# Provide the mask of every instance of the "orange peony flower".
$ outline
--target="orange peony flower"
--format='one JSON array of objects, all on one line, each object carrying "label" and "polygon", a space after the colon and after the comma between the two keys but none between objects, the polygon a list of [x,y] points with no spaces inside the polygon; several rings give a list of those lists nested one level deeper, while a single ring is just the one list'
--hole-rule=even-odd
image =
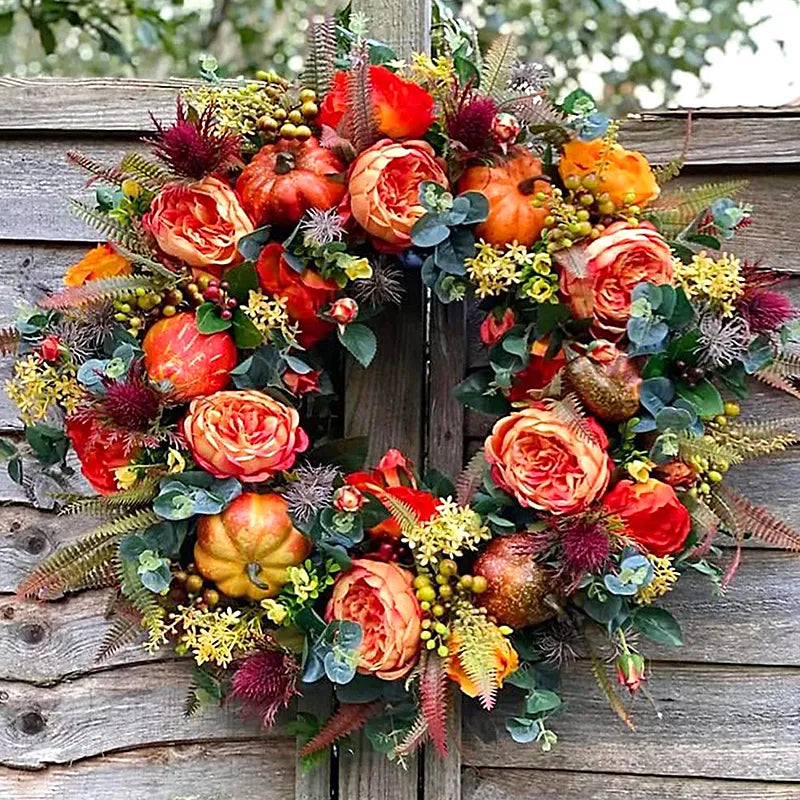
[{"label": "orange peony flower", "polygon": [[397,680],[408,674],[416,662],[419,654],[422,613],[413,588],[413,574],[395,563],[366,559],[355,559],[348,571],[339,575],[335,581],[325,615],[325,620],[348,620],[357,622],[362,626],[363,640],[360,647],[358,672],[389,681]]},{"label": "orange peony flower", "polygon": [[144,227],[152,233],[163,252],[193,267],[202,269],[218,276],[226,268],[243,261],[236,245],[240,238],[253,231],[253,225],[230,186],[218,178],[211,176],[189,186],[171,184],[158,191],[142,221]]},{"label": "orange peony flower", "polygon": [[[505,679],[516,671],[519,665],[518,655],[508,639],[497,628],[494,644],[494,683],[498,689],[502,687]],[[462,692],[470,697],[476,697],[481,691],[480,687],[469,677],[464,669],[460,659],[459,652],[461,641],[460,635],[454,632],[448,640],[448,646],[450,653],[447,666],[447,674],[449,678],[458,684]]]},{"label": "orange peony flower", "polygon": [[102,495],[110,495],[120,490],[116,480],[116,469],[130,464],[138,454],[137,450],[131,451],[120,438],[111,437],[107,431],[96,422],[88,420],[80,420],[73,417],[66,420],[66,432],[81,464],[81,472],[93,488]]},{"label": "orange peony flower", "polygon": [[608,442],[600,426],[590,417],[588,423],[597,439],[590,442],[576,435],[565,422],[542,402],[534,402],[527,408],[500,419],[485,442],[485,454],[495,482],[515,497],[520,505],[557,515],[578,513],[600,498],[608,486],[612,465],[606,451]]},{"label": "orange peony flower", "polygon": [[565,269],[561,274],[561,289],[568,298],[571,307],[576,315],[585,315],[587,309],[592,308],[595,321],[593,331],[597,337],[619,338],[624,334],[630,312],[631,294],[637,283],[646,282],[660,285],[672,283],[674,275],[672,255],[668,244],[654,226],[646,222],[635,228],[624,221],[618,221],[609,226],[605,232],[586,247],[588,278],[577,278]]},{"label": "orange peony flower", "polygon": [[[369,66],[371,96],[378,121],[378,130],[380,134],[394,139],[417,138],[423,137],[434,120],[433,97],[416,83],[404,79],[383,66]],[[348,97],[348,73],[340,71],[335,73],[332,87],[323,100],[317,120],[318,124],[337,128],[347,107]]]},{"label": "orange peony flower", "polygon": [[105,278],[130,275],[132,267],[129,261],[115,251],[108,243],[99,245],[91,250],[77,263],[68,268],[64,276],[64,283],[68,286],[80,286],[89,281]]},{"label": "orange peony flower", "polygon": [[[569,176],[584,177],[592,173],[598,177],[597,194],[607,193],[617,207],[623,206],[626,200],[641,207],[659,197],[660,189],[646,157],[638,151],[630,151],[618,144],[609,146],[600,139],[586,142],[576,138],[564,145],[559,166],[559,172],[563,181]],[[601,157],[605,165],[600,164]]]},{"label": "orange peony flower", "polygon": [[425,180],[448,186],[446,174],[436,159],[433,149],[427,142],[411,140],[399,143],[383,139],[362,153],[352,166],[349,178],[350,205],[353,217],[371,236],[393,249],[399,250],[410,246],[410,231],[414,224],[425,212],[418,198],[419,185]]},{"label": "orange peony flower", "polygon": [[622,479],[603,499],[603,505],[607,511],[620,517],[626,525],[625,533],[655,556],[662,557],[680,551],[691,529],[691,519],[688,511],[680,502],[673,488],[665,483],[652,478],[642,483]]},{"label": "orange peony flower", "polygon": [[300,274],[288,264],[283,256],[283,247],[277,243],[270,243],[263,248],[256,263],[256,268],[261,289],[270,294],[287,298],[286,309],[289,317],[300,324],[299,342],[304,348],[309,348],[329,335],[334,329],[334,325],[320,318],[317,313],[332,301],[339,289],[337,283],[325,279],[313,270],[304,269]]},{"label": "orange peony flower", "polygon": [[235,477],[244,482],[256,483],[268,480],[278,472],[293,466],[297,453],[305,451],[310,441],[304,430],[299,427],[298,411],[256,390],[218,391],[210,396],[194,399],[182,424],[183,432],[197,464],[218,478]]}]

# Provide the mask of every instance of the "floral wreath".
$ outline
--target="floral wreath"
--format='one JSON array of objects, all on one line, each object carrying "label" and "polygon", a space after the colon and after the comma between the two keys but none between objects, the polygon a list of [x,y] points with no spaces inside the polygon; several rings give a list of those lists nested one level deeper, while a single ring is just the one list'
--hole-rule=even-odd
[{"label": "floral wreath", "polygon": [[[791,421],[745,422],[739,415],[747,375],[799,397],[798,311],[774,288],[782,274],[724,251],[724,244],[751,222],[751,206],[731,198],[745,187],[736,182],[665,191],[681,160],[656,168],[618,142],[619,128],[580,90],[557,105],[547,97],[548,72],[540,64],[516,62],[514,40],[502,37],[482,56],[460,28],[438,30],[433,58],[420,53],[401,64],[387,46],[368,40],[357,18],[311,23],[307,73],[298,86],[271,72],[237,83],[219,81],[213,61],[204,61],[205,84],[182,91],[172,125],[156,120],[147,155],[134,151],[110,168],[76,152],[68,158],[91,175],[93,203],[72,206],[107,239],[66,272],[64,288],[42,299],[0,334],[2,347],[19,353],[7,389],[25,424],[24,443],[2,442],[10,474],[28,489],[45,486],[64,512],[106,517],[88,535],[45,560],[20,586],[19,594],[44,599],[85,588],[114,587],[113,619],[101,657],[132,641],[143,627],[150,650],[170,645],[196,662],[188,709],[232,698],[270,725],[304,686],[324,679],[334,687],[337,706],[329,720],[301,713],[293,724],[306,760],[362,726],[375,747],[400,762],[428,739],[444,755],[452,684],[491,712],[504,684],[523,690],[520,708],[504,722],[512,738],[550,749],[557,738],[548,721],[564,707],[558,692],[559,666],[582,654],[619,718],[633,728],[625,693],[644,692],[647,670],[639,639],[680,646],[681,626],[661,603],[685,572],[700,571],[720,589],[730,583],[748,535],[800,551],[800,536],[730,488],[724,478],[730,466],[799,441]],[[479,331],[490,362],[454,389],[463,404],[501,417],[455,484],[436,472],[422,477],[403,453],[393,449],[365,470],[363,440],[337,440],[333,336],[363,367],[370,365],[378,343],[367,323],[386,303],[401,303],[401,272],[416,269],[441,303],[475,297],[484,315]],[[77,493],[67,457],[71,447],[97,496]]]}]

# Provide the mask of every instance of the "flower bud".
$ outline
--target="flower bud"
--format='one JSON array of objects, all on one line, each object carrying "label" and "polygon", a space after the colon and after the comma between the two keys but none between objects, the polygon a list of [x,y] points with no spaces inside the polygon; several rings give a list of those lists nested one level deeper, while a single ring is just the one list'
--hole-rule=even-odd
[{"label": "flower bud", "polygon": [[516,140],[521,130],[521,125],[515,116],[507,112],[500,112],[495,117],[492,123],[492,134],[496,142],[501,145],[510,144]]},{"label": "flower bud", "polygon": [[357,315],[359,310],[357,302],[352,298],[348,297],[344,297],[335,301],[331,306],[329,311],[329,315],[334,321],[340,325],[347,325],[354,321]]},{"label": "flower bud", "polygon": [[640,655],[635,653],[627,652],[619,655],[616,661],[617,677],[620,684],[626,686],[631,693],[635,693],[646,679],[645,672],[645,663],[644,658]]},{"label": "flower bud", "polygon": [[334,494],[333,500],[333,504],[336,509],[341,512],[356,513],[362,508],[365,502],[365,498],[359,489],[353,486],[346,485],[338,488]]},{"label": "flower bud", "polygon": [[46,361],[50,362],[59,360],[61,351],[61,347],[59,339],[55,335],[50,335],[45,338],[41,344],[40,349],[41,357]]}]

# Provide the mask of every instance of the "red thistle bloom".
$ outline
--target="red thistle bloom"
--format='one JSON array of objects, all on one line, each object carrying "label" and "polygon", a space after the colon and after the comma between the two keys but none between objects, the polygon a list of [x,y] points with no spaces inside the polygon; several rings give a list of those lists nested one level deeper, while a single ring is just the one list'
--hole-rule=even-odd
[{"label": "red thistle bloom", "polygon": [[299,665],[293,657],[283,651],[270,650],[256,653],[248,656],[241,662],[232,679],[232,694],[259,715],[265,728],[272,726],[280,709],[287,707],[294,695],[299,694],[296,687],[299,671]]},{"label": "red thistle bloom", "polygon": [[199,116],[190,111],[180,96],[177,101],[176,122],[167,128],[153,114],[151,117],[157,129],[157,134],[147,139],[153,144],[153,151],[156,157],[176,173],[193,178],[200,179],[211,173],[231,167],[240,161],[240,138],[232,134],[219,132],[215,128],[214,116],[215,110],[213,106],[207,106]]},{"label": "red thistle bloom", "polygon": [[789,298],[777,291],[766,290],[752,293],[740,303],[739,309],[749,324],[752,333],[769,333],[778,331],[782,326],[798,315],[797,311]]},{"label": "red thistle bloom", "polygon": [[450,136],[463,144],[468,150],[473,152],[485,150],[492,144],[491,130],[493,121],[497,113],[497,104],[492,98],[481,96],[474,93],[467,88],[463,92],[455,110],[448,118],[447,125]]},{"label": "red thistle bloom", "polygon": [[585,574],[592,572],[599,572],[606,566],[610,553],[610,542],[607,529],[602,521],[579,520],[572,521],[561,533],[561,546],[564,564],[567,571],[577,580]]},{"label": "red thistle bloom", "polygon": [[112,425],[126,430],[146,431],[158,417],[162,408],[162,394],[149,382],[142,361],[137,361],[132,364],[126,377],[121,379],[103,378],[102,382],[106,393],[100,398],[96,408],[98,415],[104,418]]}]

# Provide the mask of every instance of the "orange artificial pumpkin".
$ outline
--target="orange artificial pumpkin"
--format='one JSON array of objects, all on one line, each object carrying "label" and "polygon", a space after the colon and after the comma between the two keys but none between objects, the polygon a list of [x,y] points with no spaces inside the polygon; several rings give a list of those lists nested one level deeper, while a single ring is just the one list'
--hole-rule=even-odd
[{"label": "orange artificial pumpkin", "polygon": [[297,530],[287,512],[287,503],[280,495],[273,493],[266,494],[242,493],[221,514],[201,517],[197,527],[197,539],[194,550],[195,565],[202,576],[216,584],[221,592],[233,598],[247,598],[256,601],[276,595],[287,581],[287,567],[300,564],[310,554],[311,542]]},{"label": "orange artificial pumpkin", "polygon": [[346,189],[343,174],[347,166],[330,150],[322,147],[314,137],[302,142],[283,139],[262,148],[244,169],[237,182],[236,191],[244,210],[257,225],[273,224],[283,226],[295,225],[309,209],[325,210],[335,207],[343,199]]},{"label": "orange artificial pumpkin", "polygon": [[542,177],[542,162],[526,151],[515,148],[506,160],[492,166],[478,165],[467,168],[460,179],[457,187],[459,192],[478,191],[485,195],[489,202],[489,214],[485,221],[476,226],[475,235],[496,246],[501,246],[515,241],[526,246],[532,245],[541,234],[543,223],[549,212],[546,206],[534,208],[531,203],[534,195],[539,192],[550,193],[550,184],[545,180],[536,180]]}]

